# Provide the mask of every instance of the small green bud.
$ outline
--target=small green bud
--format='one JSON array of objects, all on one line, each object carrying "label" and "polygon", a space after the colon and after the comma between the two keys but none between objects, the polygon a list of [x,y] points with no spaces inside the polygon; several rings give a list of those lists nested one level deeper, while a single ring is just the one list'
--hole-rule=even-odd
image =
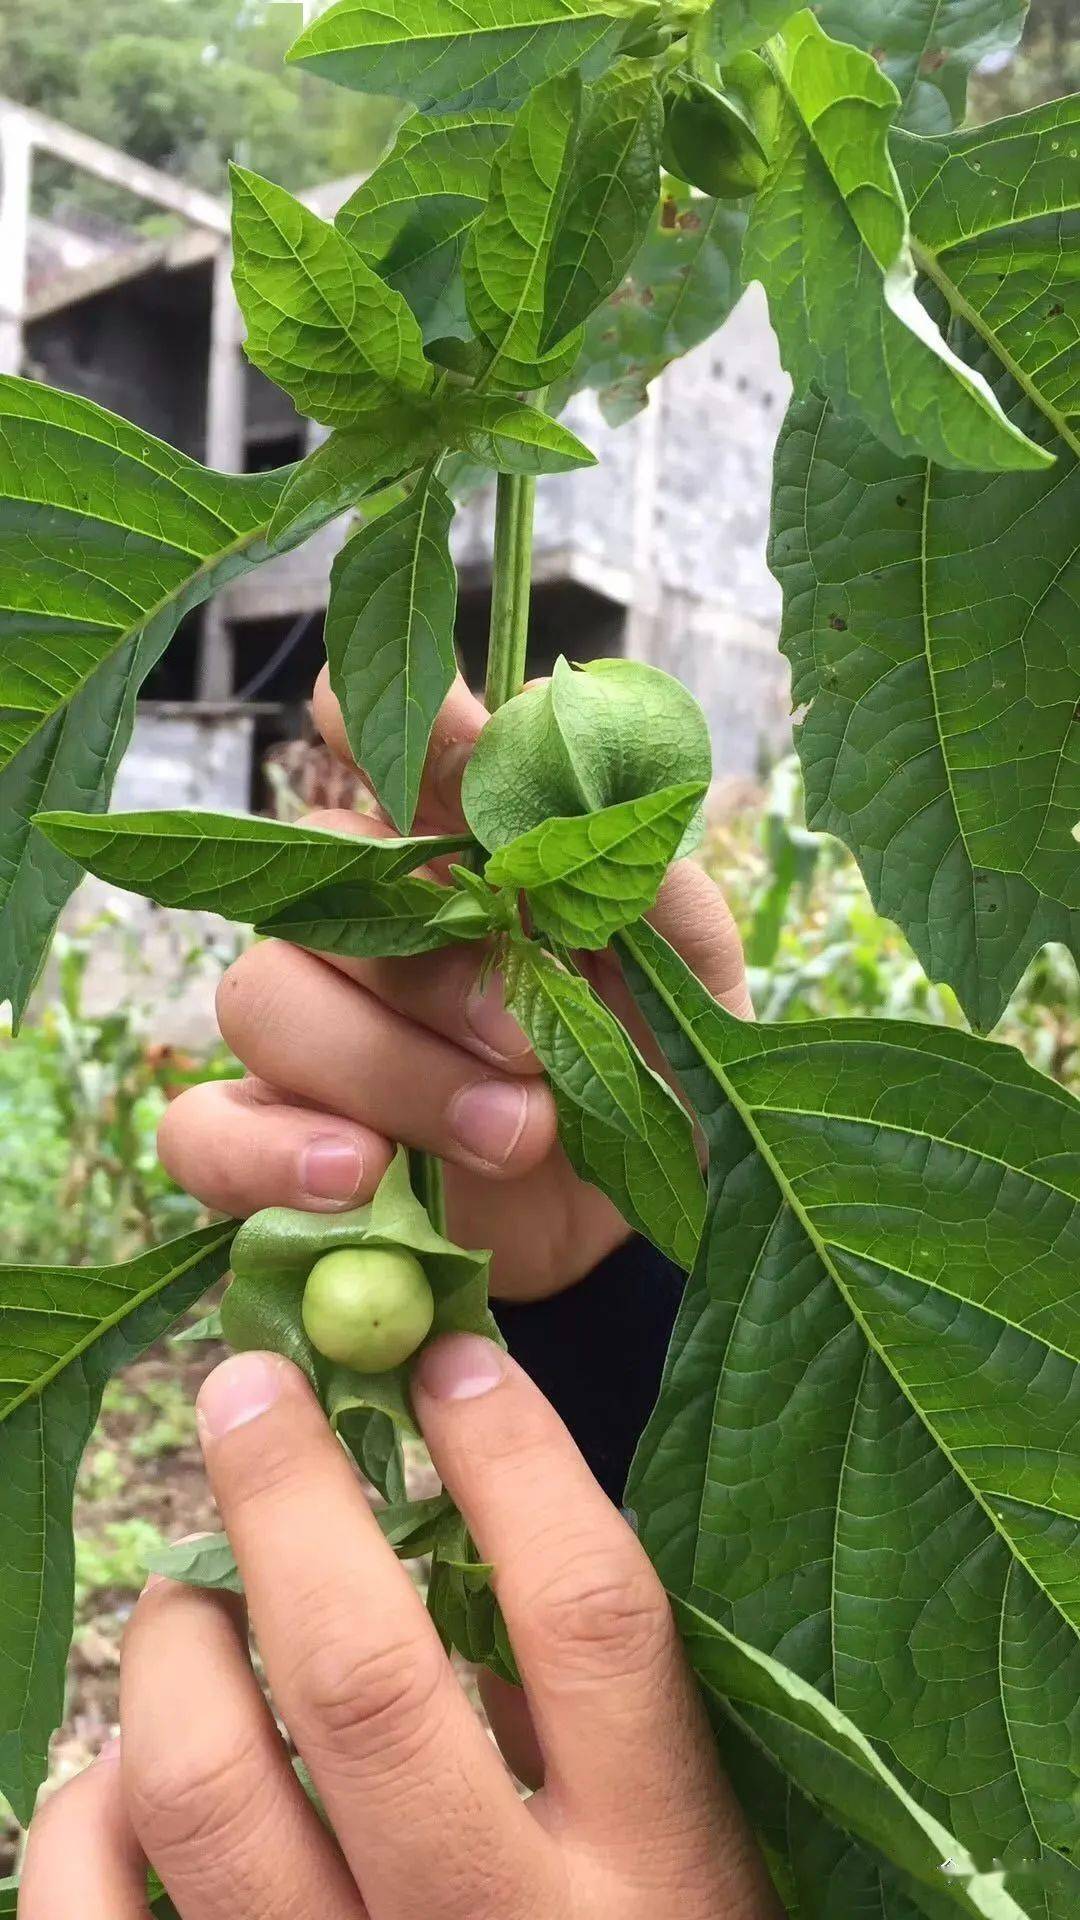
[{"label": "small green bud", "polygon": [[412,1253],[398,1248],[363,1246],[336,1250],[321,1257],[310,1270],[302,1301],[302,1321],[314,1348],[325,1357],[362,1372],[375,1373],[388,1371],[412,1356],[431,1330],[435,1309],[433,1293],[420,1262]]}]

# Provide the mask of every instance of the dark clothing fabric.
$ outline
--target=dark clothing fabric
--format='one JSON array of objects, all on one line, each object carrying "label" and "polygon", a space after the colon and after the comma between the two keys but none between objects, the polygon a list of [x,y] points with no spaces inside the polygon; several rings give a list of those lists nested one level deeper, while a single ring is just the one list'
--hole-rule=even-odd
[{"label": "dark clothing fabric", "polygon": [[492,1303],[510,1351],[560,1413],[602,1487],[620,1505],[630,1462],[657,1395],[666,1353],[686,1277],[641,1237],[635,1235],[576,1285],[549,1299],[533,1304]]}]

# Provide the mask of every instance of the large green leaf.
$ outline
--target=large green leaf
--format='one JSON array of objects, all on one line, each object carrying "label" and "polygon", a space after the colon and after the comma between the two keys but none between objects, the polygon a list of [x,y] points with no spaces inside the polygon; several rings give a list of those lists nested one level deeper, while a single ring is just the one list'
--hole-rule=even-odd
[{"label": "large green leaf", "polygon": [[897,88],[900,96],[900,123],[917,133],[939,133],[962,121],[965,111],[968,76],[974,67],[989,56],[1009,51],[1020,37],[1029,0],[818,0],[815,10],[825,31],[838,40],[850,42],[870,52]]},{"label": "large green leaf", "polygon": [[425,111],[514,105],[544,81],[577,67],[587,79],[600,72],[614,53],[625,26],[620,0],[609,0],[607,7],[584,0],[474,0],[392,0],[378,7],[369,0],[341,0],[310,23],[289,56],[331,80],[367,93],[404,95]]},{"label": "large green leaf", "polygon": [[613,933],[637,919],[655,903],[659,888],[706,790],[702,783],[692,782],[655,791],[590,814],[549,819],[491,855],[484,876],[493,886],[525,890],[534,922],[557,942],[575,948],[595,951],[607,945]]},{"label": "large green leaf", "polygon": [[596,458],[578,437],[544,412],[510,396],[469,393],[448,396],[442,407],[443,426],[449,443],[471,459],[501,472],[525,474],[560,473],[596,464]]},{"label": "large green leaf", "polygon": [[484,380],[514,390],[542,387],[569,370],[581,343],[576,337],[549,352],[545,351],[545,315],[548,279],[561,208],[573,173],[581,110],[581,83],[574,73],[539,86],[523,106],[493,164],[490,199],[470,232],[462,264],[469,321],[490,349]]},{"label": "large green leaf", "polygon": [[[675,1613],[683,1643],[699,1679],[724,1712],[732,1716],[799,1787],[847,1828],[940,1897],[943,1865],[948,1865],[952,1909],[992,1920],[1026,1920],[1030,1910],[1018,1905],[996,1871],[985,1871],[941,1823],[922,1808],[880,1758],[857,1726],[828,1699],[780,1662],[684,1601],[676,1598]],[[851,1920],[852,1908],[844,1907],[845,1920]]]},{"label": "large green leaf", "polygon": [[455,929],[440,922],[439,913],[453,897],[446,888],[416,875],[372,884],[341,882],[308,893],[257,921],[257,932],[320,951],[350,958],[402,957],[435,950],[453,942],[459,937]]},{"label": "large green leaf", "polygon": [[270,528],[270,537],[278,551],[285,551],[307,538],[313,529],[422,466],[447,443],[440,407],[436,404],[419,405],[400,400],[365,415],[361,426],[333,431],[296,468],[283,491]]},{"label": "large green leaf", "polygon": [[865,1019],[756,1028],[726,1015],[661,938],[644,925],[625,936],[632,985],[705,1128],[710,1144],[710,1212],[655,1414],[638,1453],[630,1493],[648,1549],[671,1590],[801,1674],[852,1719],[914,1796],[984,1864],[1038,1864],[1038,1920],[1066,1920],[1078,1910],[1080,1868],[1071,1862],[1080,1761],[1080,1295],[1080,1106],[1011,1050],[957,1031]]},{"label": "large green leaf", "polygon": [[231,1222],[195,1232],[122,1265],[98,1268],[0,1267],[0,1529],[5,1544],[0,1569],[0,1787],[25,1825],[46,1770],[47,1743],[63,1712],[65,1662],[72,1629],[74,1578],[72,1503],[76,1470],[96,1419],[104,1386],[111,1374],[150,1346],[226,1269],[235,1225]]},{"label": "large green leaf", "polygon": [[[782,28],[797,8],[797,0],[741,0],[713,0],[706,13],[702,36],[714,58],[721,63],[748,49],[757,48]],[[838,38],[853,38],[852,34],[834,34]]]},{"label": "large green leaf", "polygon": [[972,1025],[985,1030],[995,1024],[1029,961],[1046,940],[1064,941],[1080,958],[1080,858],[1071,830],[1080,816],[1080,637],[1080,473],[1076,456],[1026,399],[1014,403],[1014,417],[1059,453],[1056,467],[1040,475],[969,476],[901,458],[812,393],[788,415],[778,449],[771,564],[784,590],[783,649],[791,661],[793,700],[806,714],[797,732],[810,823],[839,835],[856,855],[878,908],[900,923],[929,975],[952,984]]},{"label": "large green leaf", "polygon": [[1074,96],[939,141],[894,134],[890,149],[910,208],[915,262],[985,342],[1074,453],[1080,453],[1076,419],[1080,409],[1080,270],[1076,264],[1080,209],[1080,98]]},{"label": "large green leaf", "polygon": [[1039,468],[1049,457],[1006,418],[984,378],[960,360],[917,295],[906,212],[889,152],[888,133],[897,105],[897,91],[868,54],[825,37],[811,12],[802,11],[789,24],[772,57],[783,94],[770,171],[752,206],[744,256],[745,273],[764,282],[785,366],[800,392],[817,383],[841,409],[858,414],[874,433],[897,452],[924,454],[950,467],[988,469]]},{"label": "large green leaf", "polygon": [[693,1130],[687,1114],[665,1083],[649,1068],[615,1016],[583,978],[568,971],[536,945],[512,944],[506,960],[507,1002],[548,1073],[555,1094],[562,1143],[577,1172],[609,1197],[626,1220],[679,1265],[689,1269],[696,1253],[704,1217],[705,1195]]},{"label": "large green leaf", "polygon": [[336,226],[371,266],[406,298],[427,339],[466,335],[467,327],[460,267],[469,230],[487,201],[493,159],[513,123],[507,114],[474,109],[436,118],[415,114],[400,130],[394,147],[337,214]]},{"label": "large green leaf", "polygon": [[402,840],[338,833],[261,818],[193,810],[91,816],[59,813],[41,816],[38,823],[51,842],[98,877],[165,906],[214,912],[240,921],[258,923],[334,884],[347,883],[363,887],[395,880],[433,857],[467,847],[469,840],[454,836]]},{"label": "large green leaf", "polygon": [[649,235],[619,289],[587,320],[583,350],[572,374],[573,388],[597,388],[603,414],[613,425],[625,422],[647,404],[648,385],[670,364],[715,332],[727,320],[743,289],[739,266],[747,218],[743,210],[695,194],[687,184],[667,177]]},{"label": "large green leaf", "polygon": [[[553,815],[586,814],[687,782],[707,784],[711,774],[711,745],[703,712],[687,689],[660,669],[621,659],[593,661],[576,670],[562,657],[556,661],[550,681],[509,700],[484,728],[467,768],[463,784],[463,804],[468,821],[482,844],[492,851],[542,826]],[[680,852],[694,839],[694,822]]]},{"label": "large green leaf", "polygon": [[388,286],[339,232],[279,186],[235,165],[231,174],[233,197],[234,285],[247,327],[245,350],[249,359],[290,395],[302,411],[330,427],[347,425],[401,393],[421,396],[431,388],[434,370],[424,356],[422,334],[402,294]]},{"label": "large green leaf", "polygon": [[236,477],[215,474],[91,403],[26,381],[0,379],[0,999],[10,998],[17,1021],[35,982],[58,914],[80,876],[77,866],[30,825],[40,808],[103,808],[131,731],[138,688],[167,646],[184,614],[269,554],[266,530],[286,476]]},{"label": "large green leaf", "polygon": [[578,328],[620,283],[647,235],[656,206],[659,186],[659,160],[663,123],[662,99],[652,68],[644,62],[622,61],[599,81],[588,93],[575,160],[566,187],[547,272],[541,351],[549,350]]},{"label": "large green leaf", "polygon": [[388,816],[406,832],[414,818],[431,730],[457,670],[454,630],[458,580],[448,547],[454,504],[430,465],[404,501],[363,528],[345,545],[334,563],[326,622],[326,644],[331,684],[339,702],[350,745]]}]

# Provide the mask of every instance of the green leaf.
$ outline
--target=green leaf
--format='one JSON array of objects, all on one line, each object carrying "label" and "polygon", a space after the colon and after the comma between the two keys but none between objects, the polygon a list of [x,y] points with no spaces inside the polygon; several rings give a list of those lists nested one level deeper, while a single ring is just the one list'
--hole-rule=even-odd
[{"label": "green leaf", "polygon": [[402,957],[435,950],[463,937],[443,920],[443,909],[458,896],[432,881],[413,876],[373,884],[342,882],[309,892],[256,924],[259,934],[347,958]]},{"label": "green leaf", "polygon": [[464,452],[469,458],[501,472],[524,474],[558,473],[596,465],[596,456],[568,429],[542,411],[510,396],[465,393],[447,398],[440,415],[448,443]]},{"label": "green leaf", "polygon": [[488,0],[473,0],[465,10],[456,0],[389,0],[378,8],[369,0],[340,0],[308,25],[288,56],[331,80],[367,93],[404,95],[424,111],[513,105],[547,80],[576,67],[587,80],[602,71],[614,53],[626,25],[621,5],[612,0],[606,10],[586,0],[501,0],[497,8]]},{"label": "green leaf", "polygon": [[458,580],[448,547],[454,504],[430,465],[404,501],[352,536],[334,561],[326,623],[326,645],[331,685],[339,702],[350,746],[386,812],[397,827],[407,830],[415,815],[432,727],[457,672],[454,630]]},{"label": "green leaf", "polygon": [[0,1000],[10,998],[18,1022],[40,969],[57,917],[80,876],[78,867],[31,826],[33,815],[42,808],[103,808],[131,731],[138,688],[164,651],[183,616],[216,590],[270,556],[266,530],[283,486],[284,476],[236,477],[213,474],[142,431],[86,401],[6,377],[0,381]]},{"label": "green leaf", "polygon": [[[677,680],[657,669],[634,661],[599,659],[576,669],[560,657],[549,682],[509,700],[483,729],[462,782],[464,812],[478,839],[490,852],[540,826],[553,815],[583,815],[690,781],[707,784],[711,776],[711,747],[705,717],[691,694]],[[693,822],[680,851],[686,851],[697,835]]]},{"label": "green leaf", "polygon": [[161,1547],[148,1558],[148,1569],[171,1580],[209,1590],[243,1593],[243,1585],[229,1539],[225,1533],[215,1533]]},{"label": "green leaf", "polygon": [[619,285],[648,233],[659,191],[659,159],[663,122],[662,100],[652,69],[645,62],[621,61],[588,92],[574,162],[566,186],[547,270],[540,348],[545,353],[575,331]]},{"label": "green leaf", "polygon": [[597,388],[602,410],[611,424],[622,424],[647,404],[647,386],[674,360],[687,353],[724,324],[743,290],[739,267],[747,217],[743,211],[697,195],[682,181],[666,179],[650,233],[621,286],[586,324],[584,348],[572,376],[572,388]]},{"label": "green leaf", "polygon": [[225,1334],[236,1349],[266,1348],[283,1354],[305,1371],[335,1427],[352,1443],[357,1424],[373,1414],[389,1418],[399,1433],[416,1435],[408,1384],[411,1362],[386,1372],[368,1375],[326,1360],[313,1349],[303,1325],[300,1306],[308,1274],[317,1259],[336,1248],[378,1245],[407,1248],[420,1259],[435,1298],[435,1318],[429,1339],[449,1331],[476,1332],[503,1344],[487,1304],[488,1253],[461,1250],[436,1232],[410,1186],[407,1154],[400,1149],[370,1204],[332,1217],[280,1208],[255,1213],[237,1233],[232,1262],[234,1278],[222,1305]]},{"label": "green leaf", "polygon": [[752,206],[744,256],[745,273],[764,282],[784,364],[800,392],[817,383],[842,410],[858,414],[876,436],[898,452],[924,454],[947,466],[993,469],[1041,468],[1049,457],[1006,418],[983,376],[960,361],[916,293],[907,217],[889,151],[888,133],[897,105],[896,90],[869,55],[827,39],[811,13],[803,11],[790,22],[773,60],[784,91],[770,172]]},{"label": "green leaf", "polygon": [[460,835],[406,840],[337,833],[260,818],[194,810],[139,812],[98,817],[59,813],[39,816],[39,825],[50,841],[103,880],[155,900],[159,905],[214,912],[245,922],[261,922],[319,890],[344,881],[365,887],[394,880],[431,858],[469,845]]},{"label": "green leaf", "polygon": [[1080,281],[1075,264],[1077,216],[1080,212],[1080,99],[1072,97],[947,139],[929,140],[894,134],[891,151],[910,207],[916,263],[973,329],[1075,453],[1080,453],[1080,357],[1075,349],[1080,325]]},{"label": "green leaf", "polygon": [[[792,0],[713,0],[700,24],[701,36],[715,60],[722,64],[746,50],[759,48],[773,35],[779,32],[797,9]],[[853,35],[838,32],[829,27],[835,38],[852,39]]]},{"label": "green leaf", "polygon": [[424,356],[421,332],[402,295],[385,284],[341,234],[280,187],[235,165],[231,173],[233,195],[234,285],[247,328],[245,350],[249,359],[273,380],[312,418],[330,426],[348,425],[401,393],[423,396],[431,387],[434,372]]},{"label": "green leaf", "polygon": [[560,343],[553,353],[545,350],[547,282],[562,204],[572,177],[581,111],[581,83],[576,74],[548,81],[526,100],[492,166],[491,195],[483,212],[470,231],[463,262],[466,303],[471,324],[491,349],[485,381],[514,389],[542,387],[568,370],[581,345],[578,339]]},{"label": "green leaf", "polygon": [[277,551],[285,551],[307,538],[310,532],[423,465],[447,443],[441,410],[435,406],[420,407],[401,400],[365,415],[362,426],[336,431],[311,451],[295,470],[281,497],[268,534]]},{"label": "green leaf", "polygon": [[896,455],[813,393],[791,410],[778,446],[771,564],[784,591],[783,648],[792,665],[792,701],[806,712],[797,734],[810,825],[836,833],[856,854],[877,908],[900,923],[930,978],[949,981],[973,1026],[986,1030],[998,1020],[1031,958],[1047,940],[1062,941],[1080,958],[1080,863],[1072,829],[1080,814],[1076,715],[1080,701],[1080,649],[1075,638],[1080,569],[1080,469],[1072,449],[1053,438],[1037,410],[1002,386],[1003,396],[1024,428],[1057,450],[1057,466],[1040,475],[965,476]]},{"label": "green leaf", "polygon": [[985,1865],[1039,1863],[1039,1920],[1065,1920],[1077,1910],[1080,1870],[1071,1860],[1080,1762],[1080,1446],[1080,1310],[1075,1281],[1080,1245],[1080,1105],[1011,1050],[950,1029],[865,1019],[754,1027],[728,1017],[661,938],[643,924],[624,937],[631,986],[700,1117],[710,1144],[710,1213],[657,1406],[633,1470],[630,1496],[647,1547],[670,1589],[798,1672],[851,1718],[907,1789]]},{"label": "green leaf", "polygon": [[704,1218],[705,1194],[692,1127],[686,1112],[664,1082],[649,1068],[613,1013],[580,976],[569,972],[538,946],[517,943],[509,949],[506,966],[507,1004],[527,1034],[552,1083],[559,1115],[560,1138],[576,1171],[612,1201],[626,1220],[677,1264],[687,1269],[693,1264]]},{"label": "green leaf", "polygon": [[1027,1920],[996,1871],[982,1871],[965,1847],[906,1790],[902,1780],[883,1763],[858,1727],[826,1697],[780,1661],[729,1631],[717,1620],[676,1597],[674,1609],[683,1643],[699,1680],[722,1707],[815,1802],[938,1896],[942,1889],[942,1865],[949,1863],[949,1892],[955,1909],[991,1920]]},{"label": "green leaf", "polygon": [[0,1787],[24,1826],[46,1771],[48,1740],[63,1714],[65,1662],[72,1629],[74,1577],[72,1506],[75,1476],[109,1376],[159,1339],[173,1321],[220,1277],[228,1265],[234,1222],[197,1231],[126,1263],[108,1267],[0,1267],[0,1526],[5,1544],[0,1576],[0,1607],[5,1625],[0,1647]]},{"label": "green leaf", "polygon": [[707,789],[699,782],[670,787],[585,815],[549,819],[495,852],[486,865],[485,876],[491,884],[525,890],[534,922],[558,942],[592,951],[606,946],[614,932],[636,920],[654,904],[663,878]]},{"label": "green leaf", "polygon": [[964,119],[968,76],[974,67],[992,55],[1008,52],[1019,41],[1029,0],[819,0],[815,10],[824,30],[836,40],[849,42],[871,53],[900,94],[899,123],[917,133],[940,133]]},{"label": "green leaf", "polygon": [[492,163],[513,122],[508,114],[473,110],[435,119],[418,114],[405,122],[389,155],[377,166],[337,215],[335,225],[374,270],[405,297],[427,340],[468,336],[460,267],[469,230],[487,202]]}]

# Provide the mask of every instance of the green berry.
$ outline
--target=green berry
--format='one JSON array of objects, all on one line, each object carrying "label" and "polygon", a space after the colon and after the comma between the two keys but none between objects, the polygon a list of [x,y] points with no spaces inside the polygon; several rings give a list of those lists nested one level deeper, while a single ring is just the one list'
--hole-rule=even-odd
[{"label": "green berry", "polygon": [[302,1316],[305,1329],[315,1349],[327,1358],[363,1372],[385,1372],[412,1356],[431,1330],[435,1309],[434,1296],[421,1264],[413,1254],[401,1249],[374,1246],[342,1249],[323,1255],[311,1269],[303,1295]]}]

